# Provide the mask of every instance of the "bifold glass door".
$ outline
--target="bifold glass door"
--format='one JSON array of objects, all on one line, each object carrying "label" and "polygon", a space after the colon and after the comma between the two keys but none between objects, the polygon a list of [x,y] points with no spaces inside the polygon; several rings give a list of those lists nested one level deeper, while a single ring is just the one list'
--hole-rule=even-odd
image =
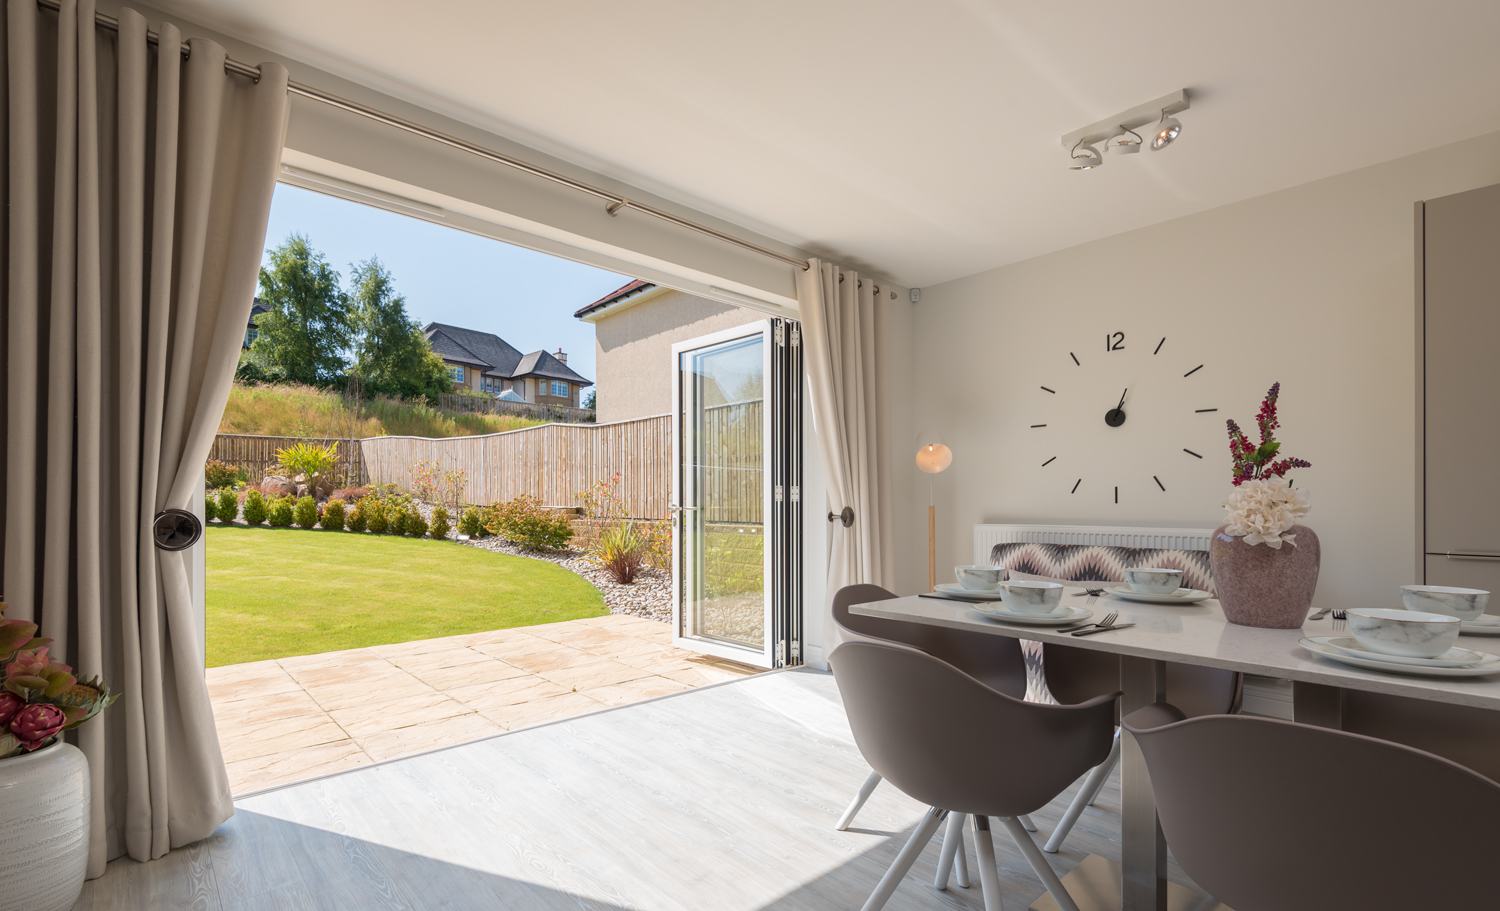
[{"label": "bifold glass door", "polygon": [[796,324],[781,320],[767,320],[674,345],[674,641],[681,647],[768,667],[800,662],[801,635],[799,535],[800,519],[800,421],[800,349]]}]

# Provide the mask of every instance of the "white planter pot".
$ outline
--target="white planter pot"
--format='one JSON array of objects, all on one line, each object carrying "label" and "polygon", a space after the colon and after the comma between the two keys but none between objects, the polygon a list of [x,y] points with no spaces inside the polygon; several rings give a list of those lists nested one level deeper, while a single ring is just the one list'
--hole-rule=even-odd
[{"label": "white planter pot", "polygon": [[69,911],[77,901],[85,880],[88,859],[90,790],[88,766],[84,755],[75,746],[60,742],[35,752],[0,761],[0,911]]}]

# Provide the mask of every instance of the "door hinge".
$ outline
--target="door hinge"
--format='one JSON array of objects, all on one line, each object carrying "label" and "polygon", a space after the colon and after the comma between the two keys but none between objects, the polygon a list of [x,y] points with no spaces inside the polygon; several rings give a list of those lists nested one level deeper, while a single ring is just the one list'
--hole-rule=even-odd
[{"label": "door hinge", "polygon": [[800,341],[800,331],[798,327],[793,326],[791,332],[791,347],[795,348],[799,347]]},{"label": "door hinge", "polygon": [[791,648],[792,660],[794,664],[800,664],[800,649],[798,640],[791,643]]},{"label": "door hinge", "polygon": [[775,657],[775,661],[778,666],[785,666],[786,662],[785,642],[779,642],[776,644]]},{"label": "door hinge", "polygon": [[773,332],[775,344],[780,347],[785,347],[785,325],[779,322],[774,325]]},{"label": "door hinge", "polygon": [[791,488],[791,502],[796,503],[800,502],[800,487],[794,484]]},{"label": "door hinge", "polygon": [[783,502],[784,486],[778,483],[774,488],[774,500],[778,503]]}]

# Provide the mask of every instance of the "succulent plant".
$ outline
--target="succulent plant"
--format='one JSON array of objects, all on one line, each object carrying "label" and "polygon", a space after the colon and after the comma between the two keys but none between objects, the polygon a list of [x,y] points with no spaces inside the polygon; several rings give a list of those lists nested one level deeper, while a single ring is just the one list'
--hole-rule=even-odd
[{"label": "succulent plant", "polygon": [[78,682],[70,666],[50,661],[48,654],[48,648],[44,647],[33,651],[19,651],[6,668],[5,689],[26,699],[30,702],[40,698],[53,699]]},{"label": "succulent plant", "polygon": [[[0,619],[0,663],[10,662],[19,651],[35,649],[50,644],[53,640],[36,638],[37,625],[28,621],[5,619]],[[0,600],[0,616],[4,612],[7,606],[4,602]]]},{"label": "succulent plant", "polygon": [[66,713],[57,706],[45,703],[34,703],[26,706],[19,711],[9,726],[10,732],[20,743],[24,751],[32,751],[44,745],[63,730],[67,723]]}]

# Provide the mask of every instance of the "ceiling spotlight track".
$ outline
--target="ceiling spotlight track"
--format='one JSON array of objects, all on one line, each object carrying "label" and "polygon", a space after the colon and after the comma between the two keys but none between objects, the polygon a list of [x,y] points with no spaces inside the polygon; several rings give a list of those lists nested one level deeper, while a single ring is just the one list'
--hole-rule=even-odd
[{"label": "ceiling spotlight track", "polygon": [[[1190,107],[1187,89],[1183,89],[1062,136],[1062,146],[1070,150],[1069,167],[1075,170],[1087,170],[1101,166],[1103,159],[1095,145],[1103,142],[1109,154],[1122,155],[1136,154],[1144,144],[1154,151],[1159,151],[1172,143],[1181,134],[1182,124],[1174,115]],[[1150,141],[1144,140],[1137,128],[1151,128]]]}]

